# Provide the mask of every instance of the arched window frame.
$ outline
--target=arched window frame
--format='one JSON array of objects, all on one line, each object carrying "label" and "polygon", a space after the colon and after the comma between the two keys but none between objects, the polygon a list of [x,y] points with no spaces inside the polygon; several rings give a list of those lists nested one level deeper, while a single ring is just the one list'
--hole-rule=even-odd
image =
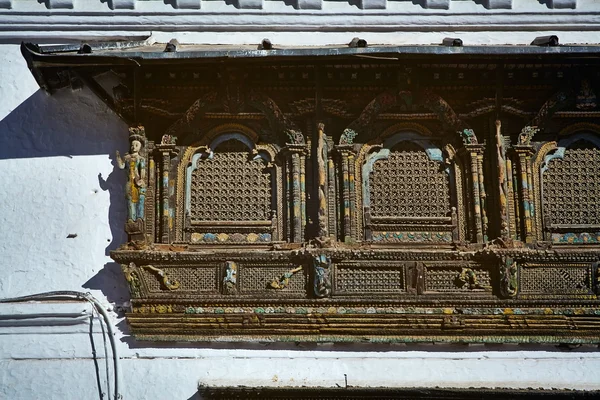
[{"label": "arched window frame", "polygon": [[[437,243],[442,244],[450,244],[464,235],[464,221],[459,221],[458,215],[464,219],[464,212],[459,212],[458,208],[465,208],[458,200],[457,192],[462,192],[462,174],[456,161],[454,148],[449,144],[442,146],[436,144],[431,132],[424,128],[417,128],[397,126],[389,129],[380,136],[380,144],[373,143],[364,145],[357,160],[359,162],[362,184],[357,194],[362,200],[362,214],[357,223],[363,239],[368,241],[373,240],[372,233],[369,227],[370,223],[370,208],[371,204],[370,191],[370,175],[377,161],[388,158],[393,148],[401,142],[410,142],[422,148],[430,160],[437,162],[443,165],[448,177],[450,196],[450,209],[451,213],[446,224],[452,229],[444,234]],[[424,235],[421,241],[409,242],[405,244],[426,243],[432,243],[436,242]],[[397,227],[401,229],[401,223]]]},{"label": "arched window frame", "polygon": [[[283,215],[283,206],[282,169],[277,157],[280,148],[273,144],[257,144],[258,136],[255,132],[244,126],[235,123],[216,128],[207,133],[204,140],[189,147],[183,155],[178,168],[177,199],[181,206],[178,207],[179,213],[176,217],[176,233],[178,240],[189,243],[200,244],[192,236],[192,230],[190,217],[191,203],[191,192],[192,176],[197,167],[198,163],[209,158],[211,154],[218,150],[219,145],[229,140],[237,140],[247,148],[250,155],[255,160],[261,159],[266,168],[270,169],[271,185],[271,213],[270,220],[263,221],[262,225],[269,226],[269,236],[257,234],[258,240],[253,240],[254,236],[248,235],[248,244],[258,244],[283,240],[282,236],[283,228],[283,219],[279,216]],[[245,233],[250,232],[252,227],[240,221],[227,221],[227,225],[231,225],[230,232],[236,228]],[[210,243],[219,244],[218,240]]]},{"label": "arched window frame", "polygon": [[[534,162],[534,168],[538,172],[534,174],[534,188],[536,188],[536,193],[535,197],[537,213],[535,214],[538,240],[552,241],[556,244],[572,244],[576,242],[579,244],[600,242],[600,238],[596,232],[600,232],[600,228],[594,229],[590,226],[589,228],[595,232],[582,232],[581,235],[575,232],[567,232],[561,236],[562,240],[557,240],[558,236],[554,234],[554,230],[550,223],[549,216],[544,214],[544,174],[554,160],[563,159],[567,150],[574,144],[580,141],[586,141],[600,149],[600,131],[593,129],[581,129],[575,130],[567,128],[559,135],[563,137],[557,142],[548,142],[542,145]],[[580,241],[582,235],[587,237],[587,234],[591,234],[589,241]],[[575,225],[573,225],[576,230],[581,230]]]}]

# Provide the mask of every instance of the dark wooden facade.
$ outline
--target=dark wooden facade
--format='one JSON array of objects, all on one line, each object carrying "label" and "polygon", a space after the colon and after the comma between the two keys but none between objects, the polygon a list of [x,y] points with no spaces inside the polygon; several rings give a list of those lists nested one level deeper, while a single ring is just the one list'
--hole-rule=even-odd
[{"label": "dark wooden facade", "polygon": [[432,389],[420,388],[357,388],[353,387],[331,388],[250,388],[244,387],[226,388],[201,387],[198,392],[202,399],[216,400],[227,399],[265,399],[288,400],[298,399],[313,400],[346,400],[363,399],[382,400],[386,399],[405,400],[419,399],[430,400],[499,400],[510,399],[519,400],[523,399],[530,400],[559,400],[595,399],[600,393],[594,391],[536,390],[531,389],[525,390],[495,389],[452,389],[436,388]]},{"label": "dark wooden facade", "polygon": [[[23,50],[39,83],[49,89],[86,83],[132,126],[129,137],[142,145],[138,153],[122,158],[129,175],[127,200],[133,210],[126,225],[131,240],[111,255],[121,265],[131,289],[132,309],[127,318],[135,336],[143,340],[449,342],[489,342],[594,343],[599,341],[598,263],[600,254],[600,121],[596,95],[600,88],[600,59],[594,50],[579,54],[577,48],[542,51],[538,48],[427,51],[346,49],[346,54],[273,51],[262,57],[210,57],[180,48],[171,58],[157,53],[102,50],[91,54],[47,54],[31,47]],[[107,90],[106,76],[117,77],[120,83]]]}]

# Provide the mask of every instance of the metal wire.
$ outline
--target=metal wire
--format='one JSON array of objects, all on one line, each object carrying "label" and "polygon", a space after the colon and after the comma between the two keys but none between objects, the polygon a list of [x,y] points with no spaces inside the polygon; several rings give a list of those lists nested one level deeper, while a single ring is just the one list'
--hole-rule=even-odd
[{"label": "metal wire", "polygon": [[0,303],[10,303],[30,301],[42,301],[50,299],[73,299],[73,298],[90,302],[92,305],[103,318],[106,325],[113,355],[114,377],[114,400],[121,400],[123,396],[119,393],[120,383],[120,376],[119,359],[114,330],[107,311],[98,300],[89,293],[74,291],[52,291],[17,297],[0,299]]}]

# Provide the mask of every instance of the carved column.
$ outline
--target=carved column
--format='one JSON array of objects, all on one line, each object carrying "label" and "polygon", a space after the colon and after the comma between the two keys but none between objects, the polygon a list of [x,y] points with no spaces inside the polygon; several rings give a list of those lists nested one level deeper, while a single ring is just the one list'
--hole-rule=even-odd
[{"label": "carved column", "polygon": [[328,222],[329,226],[328,231],[329,237],[336,238],[337,236],[337,221],[336,217],[337,215],[336,211],[337,206],[336,199],[335,168],[334,162],[327,153],[327,166],[328,188]]},{"label": "carved column", "polygon": [[530,216],[530,225],[531,223],[530,232],[531,237],[530,241],[525,241],[528,242],[533,241],[536,236],[535,215],[536,212],[534,199],[532,165],[532,159],[531,157],[534,153],[533,148],[531,154],[527,155],[526,158],[527,183],[528,193],[529,199],[528,197]]},{"label": "carved column", "polygon": [[487,242],[488,238],[488,219],[486,210],[487,202],[487,197],[484,183],[483,164],[483,153],[478,153],[477,158],[478,177],[479,189],[480,203],[482,226],[483,242]]},{"label": "carved column", "polygon": [[285,240],[289,241],[293,241],[293,217],[291,207],[293,203],[293,191],[292,187],[290,166],[288,159],[282,163],[282,167],[283,195],[285,199],[284,213],[281,218],[284,218]]},{"label": "carved column", "polygon": [[356,193],[355,184],[356,180],[355,169],[355,164],[356,160],[355,153],[351,152],[348,156],[349,183],[349,197],[351,220],[351,235],[354,240],[358,237],[357,228],[357,224],[355,223],[356,211]]},{"label": "carved column", "polygon": [[533,194],[532,181],[531,156],[534,154],[534,148],[530,145],[517,145],[513,146],[518,162],[520,197],[520,205],[523,237],[526,243],[530,243],[534,241],[533,218],[533,212],[534,214],[532,192]]},{"label": "carved column", "polygon": [[300,214],[301,218],[300,241],[303,242],[306,230],[307,221],[306,206],[306,155],[304,151],[299,154],[300,162]]},{"label": "carved column", "polygon": [[508,220],[508,229],[510,238],[517,241],[516,223],[517,209],[515,206],[514,195],[513,168],[512,161],[508,156],[506,159],[506,186],[507,190],[506,193]]},{"label": "carved column", "polygon": [[156,222],[155,218],[156,214],[156,205],[155,201],[156,185],[156,166],[154,158],[154,142],[150,140],[147,144],[148,164],[148,175],[147,198],[150,200],[146,202],[146,219],[145,223],[146,235],[148,242],[153,242],[156,238]]},{"label": "carved column", "polygon": [[[483,175],[481,162],[483,156],[484,146],[479,144],[465,144],[465,149],[468,155],[470,161],[472,180],[472,191],[471,196],[473,200],[473,208],[474,222],[473,231],[477,243],[484,243],[484,235],[486,235],[484,228],[487,224],[487,216],[482,211],[482,207],[486,204],[482,202],[481,192],[483,188]],[[486,225],[483,224],[485,219]],[[485,197],[485,190],[483,194]]]},{"label": "carved column", "polygon": [[290,220],[292,225],[290,229],[291,237],[291,242],[302,242],[304,235],[304,230],[306,217],[306,200],[304,187],[305,171],[302,169],[305,164],[306,145],[296,145],[288,144],[287,149],[288,164],[291,168],[288,168],[288,188],[290,188],[291,212]]},{"label": "carved column", "polygon": [[175,144],[160,144],[156,146],[156,150],[161,158],[161,164],[160,173],[161,179],[159,180],[160,194],[160,208],[160,222],[160,243],[169,243],[172,228],[173,216],[170,203],[171,192],[170,181],[170,172],[171,158],[175,153]]},{"label": "carved column", "polygon": [[300,178],[300,158],[298,153],[294,153],[291,155],[292,161],[292,174],[291,178],[292,196],[293,212],[292,210],[293,226],[293,241],[297,242],[301,242],[301,238],[302,224],[301,217]]},{"label": "carved column", "polygon": [[354,190],[355,174],[355,169],[354,165],[355,155],[352,145],[340,145],[336,146],[340,159],[342,175],[342,186],[343,190],[342,195],[343,219],[343,238],[344,242],[352,241],[354,228],[352,222],[355,211],[355,194]]}]

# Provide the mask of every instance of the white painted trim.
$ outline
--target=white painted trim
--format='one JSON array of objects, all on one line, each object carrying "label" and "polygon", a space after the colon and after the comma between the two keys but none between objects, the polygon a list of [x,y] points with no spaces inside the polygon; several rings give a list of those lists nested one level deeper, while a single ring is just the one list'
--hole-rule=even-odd
[{"label": "white painted trim", "polygon": [[[314,32],[370,32],[442,32],[451,27],[454,32],[469,32],[492,31],[496,32],[527,31],[600,31],[600,2],[593,0],[556,0],[547,2],[515,0],[489,0],[479,4],[474,1],[426,0],[416,3],[408,1],[360,0],[357,6],[345,1],[317,0],[294,0],[292,5],[283,1],[237,0],[232,2],[199,0],[174,0],[172,5],[162,1],[114,0],[103,2],[96,0],[49,0],[45,2],[0,0],[0,38],[18,38],[35,30],[40,35],[62,31],[77,37],[77,33],[95,31],[114,36],[114,32],[121,31],[130,34],[152,31],[185,32]],[[46,6],[53,7],[50,12]],[[564,8],[568,2],[570,8]]]},{"label": "white painted trim", "polygon": [[31,301],[33,302],[11,303],[0,303],[0,321],[8,319],[21,318],[27,317],[30,318],[49,317],[76,318],[85,316],[89,317],[92,313],[92,306],[86,302],[59,302],[55,301],[49,302],[43,302]]},{"label": "white painted trim", "polygon": [[74,333],[85,333],[89,332],[89,324],[92,313],[92,307],[89,303],[81,302],[54,302],[0,303],[0,338],[6,335]]},{"label": "white painted trim", "polygon": [[[252,44],[257,46],[264,38],[269,38],[275,46],[345,46],[354,36],[366,39],[369,45],[423,45],[440,44],[444,37],[460,37],[466,45],[529,45],[535,37],[553,35],[556,31],[526,31],[497,32],[491,31],[469,32],[450,30],[431,32],[361,32],[350,30],[343,32],[277,32],[273,31],[247,32],[226,31],[222,32],[176,32],[143,30],[137,31],[88,31],[84,32],[70,31],[40,31],[31,30],[18,32],[0,32],[0,43],[9,43],[18,44],[25,41],[41,44],[57,44],[80,43],[84,41],[112,41],[116,40],[141,41],[148,39],[148,44],[159,43],[167,43],[172,39],[176,39],[182,44],[237,45]],[[561,44],[600,44],[600,30],[592,32],[575,31],[563,31],[558,34]]]}]

